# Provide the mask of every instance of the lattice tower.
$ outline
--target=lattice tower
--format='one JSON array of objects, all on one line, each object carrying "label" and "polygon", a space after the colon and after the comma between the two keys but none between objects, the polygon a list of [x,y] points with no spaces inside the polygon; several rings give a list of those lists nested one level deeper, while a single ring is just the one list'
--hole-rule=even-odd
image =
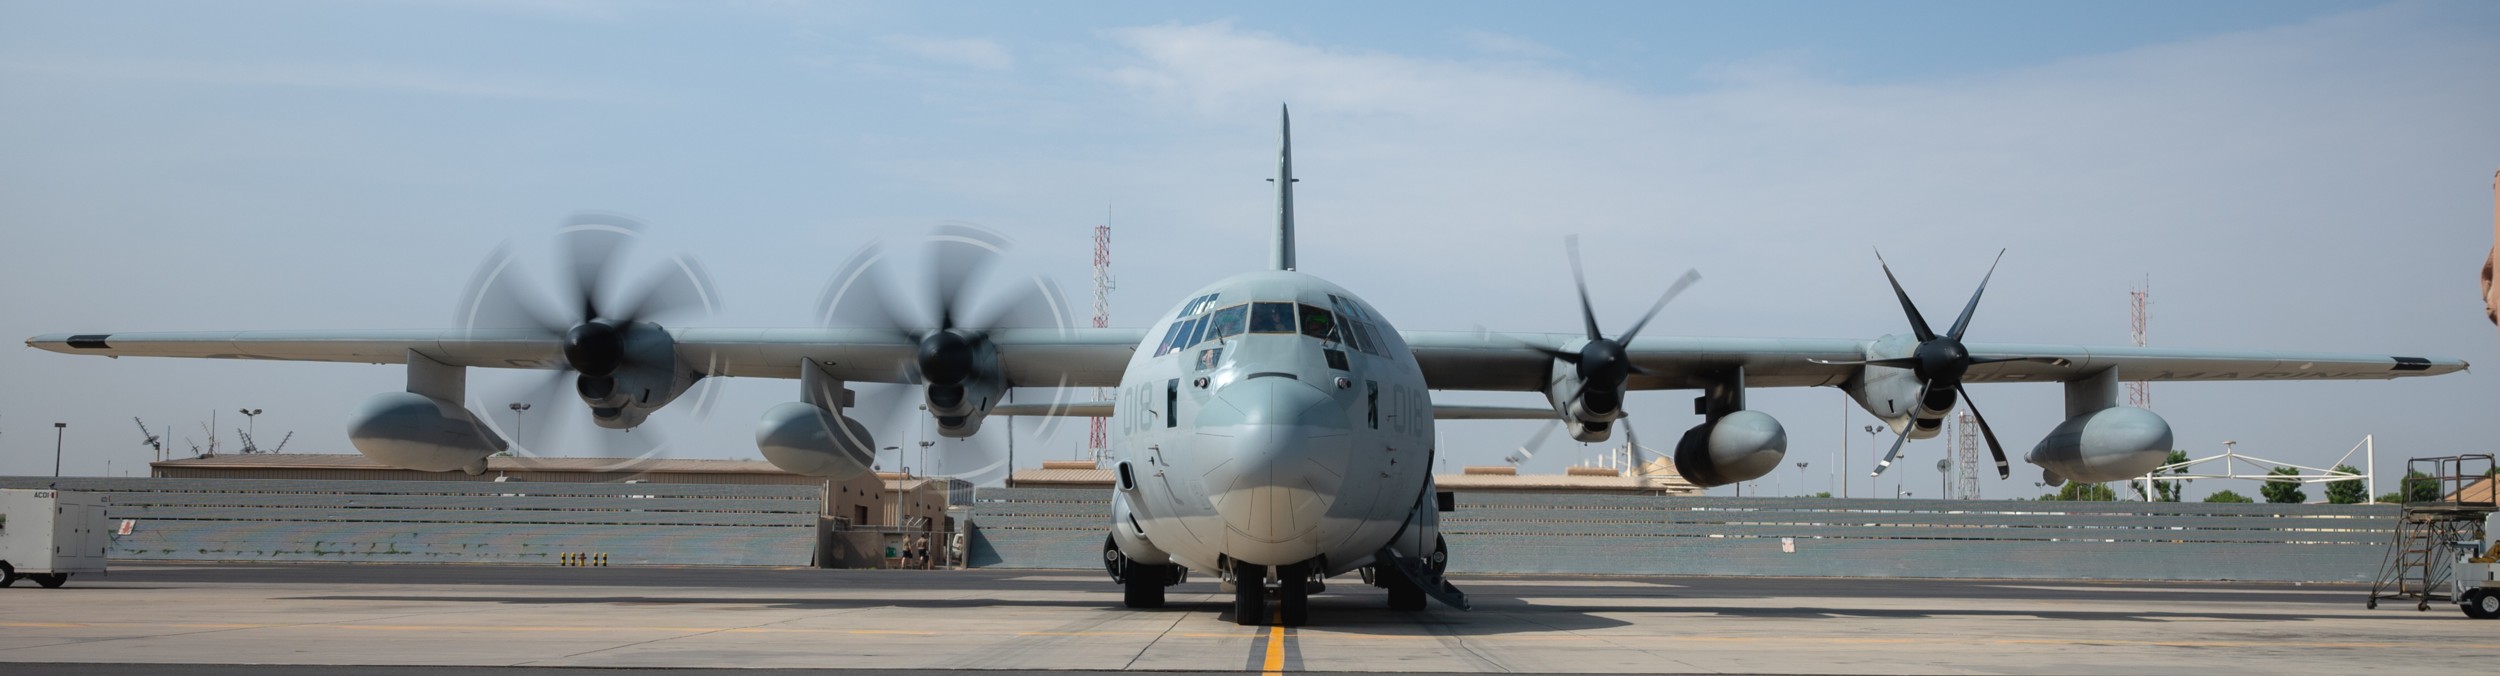
[{"label": "lattice tower", "polygon": [[[1115,285],[1111,272],[1109,212],[1106,212],[1106,224],[1094,227],[1093,244],[1093,308],[1092,325],[1096,328],[1108,328],[1110,307],[1109,296]],[[1089,456],[1099,465],[1107,451],[1107,418],[1090,418],[1088,445]],[[1097,388],[1096,401],[1108,401],[1112,394],[1108,388]]]},{"label": "lattice tower", "polygon": [[[2130,290],[2131,304],[2131,334],[2133,346],[2142,347],[2147,345],[2149,310],[2149,274],[2143,284]],[[2138,380],[2126,383],[2129,407],[2150,409],[2150,382]]]},{"label": "lattice tower", "polygon": [[1963,409],[1955,419],[1956,445],[1956,465],[1955,498],[1969,500],[1979,499],[1980,446],[1976,421],[1968,409]]}]

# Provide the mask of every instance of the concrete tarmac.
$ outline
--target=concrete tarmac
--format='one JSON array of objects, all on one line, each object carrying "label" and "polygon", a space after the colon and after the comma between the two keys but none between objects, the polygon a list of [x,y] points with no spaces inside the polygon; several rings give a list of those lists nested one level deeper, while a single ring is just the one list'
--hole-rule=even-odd
[{"label": "concrete tarmac", "polygon": [[75,578],[64,589],[0,588],[0,664],[9,673],[119,674],[123,673],[314,674],[357,665],[375,673],[518,673],[570,667],[634,670],[848,670],[845,674],[1049,671],[1540,673],[2359,673],[2483,673],[2500,657],[2500,621],[2468,620],[2452,606],[2363,609],[2364,587],[2202,583],[1543,576],[1461,578],[1477,610],[1390,611],[1380,591],[1342,577],[1313,599],[1311,627],[1242,627],[1232,623],[1230,598],[1202,579],[1177,587],[1164,610],[1125,610],[1118,589],[1099,573],[1074,571],[838,571],[799,569],[629,568],[303,564],[208,565],[124,564],[108,576]]}]

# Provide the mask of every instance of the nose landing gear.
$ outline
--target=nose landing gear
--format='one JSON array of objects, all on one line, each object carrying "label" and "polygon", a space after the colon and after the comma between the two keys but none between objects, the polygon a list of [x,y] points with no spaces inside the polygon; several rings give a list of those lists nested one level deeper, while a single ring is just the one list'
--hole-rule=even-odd
[{"label": "nose landing gear", "polygon": [[[1275,593],[1278,604],[1276,623],[1282,626],[1302,626],[1308,623],[1309,607],[1308,603],[1312,574],[1312,565],[1306,562],[1275,567]],[[1267,625],[1268,566],[1234,562],[1235,624],[1243,626]]]}]

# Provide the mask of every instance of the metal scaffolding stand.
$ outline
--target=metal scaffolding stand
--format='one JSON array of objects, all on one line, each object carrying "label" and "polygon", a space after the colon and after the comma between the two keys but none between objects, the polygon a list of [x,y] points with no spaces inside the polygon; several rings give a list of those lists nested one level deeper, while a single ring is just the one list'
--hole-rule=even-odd
[{"label": "metal scaffolding stand", "polygon": [[2447,590],[2457,562],[2480,551],[2487,518],[2496,511],[2493,490],[2494,455],[2476,454],[2412,459],[2399,489],[2405,498],[2396,535],[2391,540],[2366,607],[2375,609],[2382,600],[2414,600],[2417,610],[2427,610],[2433,600],[2452,603],[2456,601]]}]

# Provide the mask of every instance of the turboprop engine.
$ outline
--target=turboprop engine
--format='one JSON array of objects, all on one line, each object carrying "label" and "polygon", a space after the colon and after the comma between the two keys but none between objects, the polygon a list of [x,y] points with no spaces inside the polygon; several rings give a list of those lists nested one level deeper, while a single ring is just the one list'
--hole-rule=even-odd
[{"label": "turboprop engine", "polygon": [[1677,445],[1674,458],[1676,470],[1686,480],[1703,488],[1751,480],[1766,475],[1781,465],[1787,445],[1787,438],[1783,427],[1774,417],[1758,411],[1738,410],[1706,422],[1687,431]]},{"label": "turboprop engine", "polygon": [[2127,407],[2111,407],[2070,418],[2053,429],[2030,453],[2025,460],[2043,468],[2045,481],[2054,487],[2068,480],[2096,483],[2140,477],[2166,461],[2173,444],[2173,433],[2166,421],[2149,410]]}]

